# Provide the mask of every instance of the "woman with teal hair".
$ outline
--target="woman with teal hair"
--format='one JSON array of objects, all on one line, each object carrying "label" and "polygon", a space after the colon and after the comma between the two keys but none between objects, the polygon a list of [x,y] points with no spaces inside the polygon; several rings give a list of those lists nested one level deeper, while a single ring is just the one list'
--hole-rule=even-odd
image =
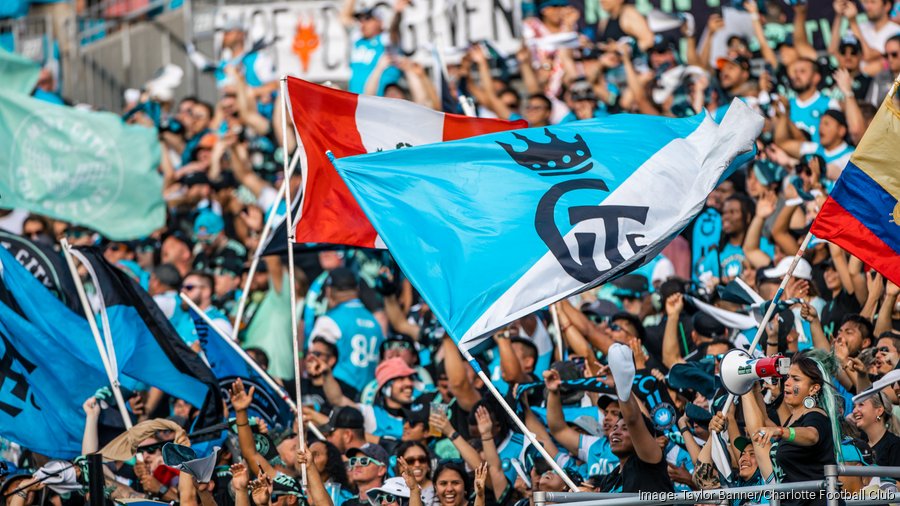
[{"label": "woman with teal hair", "polygon": [[[784,380],[784,400],[779,412],[780,426],[763,427],[752,436],[755,443],[760,443],[766,439],[779,442],[774,454],[776,463],[782,472],[782,482],[786,483],[819,480],[823,478],[825,465],[834,464],[841,459],[840,452],[841,433],[839,426],[840,417],[835,401],[837,394],[830,380],[838,366],[833,356],[821,350],[811,350],[794,356],[788,376]],[[826,496],[823,490],[810,497],[799,493],[783,498],[781,505],[826,505]]]}]

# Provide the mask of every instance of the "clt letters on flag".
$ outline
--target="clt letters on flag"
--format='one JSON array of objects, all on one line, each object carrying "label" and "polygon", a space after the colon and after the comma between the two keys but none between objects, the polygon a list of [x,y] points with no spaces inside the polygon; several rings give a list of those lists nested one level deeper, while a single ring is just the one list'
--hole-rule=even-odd
[{"label": "clt letters on flag", "polygon": [[299,79],[287,77],[287,88],[292,117],[306,154],[303,170],[304,190],[300,216],[296,226],[295,241],[301,243],[318,243],[339,244],[371,248],[384,246],[364,214],[324,154],[329,150],[339,157],[343,157],[464,138],[489,133],[525,127],[524,121],[512,122],[493,119],[482,119],[442,113],[402,100],[353,94],[313,84]]},{"label": "clt letters on flag", "polygon": [[261,376],[249,366],[247,361],[252,359],[234,349],[223,340],[230,338],[216,335],[216,330],[210,329],[206,322],[190,307],[188,310],[196,328],[199,341],[209,367],[217,378],[220,389],[227,400],[228,410],[233,411],[229,398],[224,394],[230,390],[233,382],[240,377],[246,388],[255,387],[255,392],[249,410],[249,416],[262,418],[270,428],[279,431],[291,427],[293,420],[291,408],[284,399],[285,395],[283,391],[277,392],[269,386]]},{"label": "clt letters on flag", "polygon": [[90,112],[48,103],[20,94],[0,90],[0,203],[3,207],[22,209],[89,227],[112,239],[125,240],[148,235],[165,223],[165,207],[162,195],[162,176],[156,171],[160,158],[160,147],[155,129],[123,123],[119,117],[110,113]]},{"label": "clt letters on flag", "polygon": [[900,114],[889,95],[882,104],[812,225],[811,231],[816,237],[833,242],[872,267],[894,283],[900,284],[900,187],[900,152],[897,147],[900,142]]},{"label": "clt letters on flag", "polygon": [[764,119],[736,99],[720,126],[704,114],[682,119],[632,115],[620,115],[557,126],[498,133],[462,140],[334,160],[334,165],[403,270],[462,349],[472,348],[488,332],[567,296],[598,286],[653,258],[701,210],[706,198],[730,168],[751,158]]},{"label": "clt letters on flag", "polygon": [[127,376],[156,387],[171,395],[185,400],[201,410],[191,429],[195,430],[219,423],[221,416],[221,397],[217,381],[213,373],[197,354],[186,345],[148,293],[123,271],[108,262],[97,248],[78,248],[72,250],[73,254],[85,263],[98,295],[102,299],[101,313],[105,311],[114,343],[119,370]]}]

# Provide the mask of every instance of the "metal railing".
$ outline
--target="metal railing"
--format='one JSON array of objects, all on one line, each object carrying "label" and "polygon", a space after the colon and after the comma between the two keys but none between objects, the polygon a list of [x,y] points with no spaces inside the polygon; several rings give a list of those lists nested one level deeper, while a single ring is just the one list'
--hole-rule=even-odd
[{"label": "metal railing", "polygon": [[534,506],[544,506],[548,504],[565,504],[569,506],[659,506],[679,504],[728,504],[735,499],[745,499],[749,497],[765,497],[771,506],[778,506],[781,498],[805,492],[813,492],[818,494],[818,498],[824,497],[828,506],[837,506],[843,500],[847,506],[863,506],[893,503],[900,503],[900,494],[882,490],[874,491],[863,491],[853,494],[843,493],[839,476],[856,477],[885,477],[900,478],[900,467],[868,466],[850,466],[840,464],[824,466],[823,480],[786,483],[777,483],[755,486],[713,489],[697,491],[661,494],[566,492],[533,492]]}]

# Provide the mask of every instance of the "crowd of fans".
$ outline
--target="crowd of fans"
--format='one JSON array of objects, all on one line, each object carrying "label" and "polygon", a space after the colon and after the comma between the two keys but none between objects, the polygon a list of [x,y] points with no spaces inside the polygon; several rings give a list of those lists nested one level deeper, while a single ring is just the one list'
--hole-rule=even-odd
[{"label": "crowd of fans", "polygon": [[[900,27],[892,0],[836,0],[828,51],[817,51],[806,38],[804,2],[749,1],[739,6],[751,19],[756,42],[738,34],[727,37],[727,54],[712,59],[712,34],[730,31],[722,16],[710,16],[699,44],[690,18],[676,31],[655,35],[643,14],[624,0],[599,0],[606,17],[596,26],[586,26],[566,0],[544,0],[526,9],[523,48],[506,60],[488,44],[476,44],[448,60],[449,93],[472,98],[480,116],[527,120],[531,128],[628,113],[683,117],[705,112],[720,119],[733,97],[743,100],[767,118],[755,160],[718,185],[701,214],[655,260],[612,283],[557,303],[558,327],[545,308],[497,331],[477,360],[547,451],[583,492],[670,492],[821,479],[825,464],[900,466],[900,383],[855,404],[851,400],[900,364],[900,289],[836,245],[814,239],[788,282],[783,304],[765,330],[759,352],[791,358],[789,375],[760,381],[723,416],[726,393],[717,375],[724,354],[751,339],[756,329],[729,328],[704,307],[743,311],[722,289],[736,281],[770,301],[811,223],[900,70]],[[246,414],[255,391],[236,381],[229,390],[231,432],[210,483],[201,483],[163,464],[161,446],[176,439],[176,431],[160,429],[139,443],[143,460],[108,463],[109,499],[136,497],[218,506],[284,504],[525,505],[535,491],[566,491],[565,482],[527,442],[385,251],[342,248],[298,253],[295,280],[300,325],[303,416],[316,430],[304,428],[306,448],[299,448],[298,427],[277,433]],[[164,153],[160,167],[168,210],[166,227],[135,241],[109,241],[90,229],[15,210],[0,210],[0,228],[52,246],[63,236],[73,245],[95,245],[150,292],[185,342],[199,351],[197,331],[177,293],[185,293],[293,395],[294,388],[290,288],[285,259],[265,255],[251,281],[247,308],[236,322],[237,303],[268,214],[285,212],[277,188],[289,183],[292,196],[303,188],[299,170],[285,182],[278,87],[266,59],[252,51],[241,26],[229,26],[224,34],[222,63],[216,69],[220,98],[214,105],[191,97],[161,103],[161,113],[152,115],[148,93],[128,104],[128,120],[158,129]],[[427,68],[399,53],[397,23],[409,1],[399,0],[393,9],[362,9],[349,0],[341,16],[352,37],[350,91],[410,100],[439,110],[443,104]],[[2,446],[6,477],[0,490],[8,506],[82,504],[85,489],[44,486],[35,473],[48,459],[6,440]],[[186,428],[197,409],[152,388],[128,400],[135,421],[165,417]],[[631,347],[636,373],[653,381],[649,392],[636,382],[631,396],[621,396],[608,362],[618,343]],[[85,401],[85,455],[108,443],[97,431],[100,394]],[[765,23],[793,19],[793,37],[774,48],[764,41]],[[890,488],[892,478],[845,478],[844,490]],[[715,464],[714,432],[725,436],[726,465]],[[577,46],[547,44],[548,37],[577,31]],[[824,504],[824,495],[808,500],[786,497],[782,504]],[[597,377],[597,388],[585,392],[575,380]],[[303,464],[308,485],[300,487]],[[733,504],[760,501],[750,496]]]}]

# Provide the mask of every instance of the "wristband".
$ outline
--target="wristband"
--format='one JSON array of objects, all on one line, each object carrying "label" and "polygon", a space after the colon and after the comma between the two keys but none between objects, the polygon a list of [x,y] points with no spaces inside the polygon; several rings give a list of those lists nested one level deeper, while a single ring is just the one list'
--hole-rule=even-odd
[{"label": "wristband", "polygon": [[494,441],[493,438],[481,438],[481,441],[484,442],[490,441]]},{"label": "wristband", "polygon": [[682,434],[683,433],[687,431],[690,431],[690,427],[686,425],[686,426],[679,428],[679,430]]},{"label": "wristband", "polygon": [[29,493],[24,490],[20,490],[16,492],[15,491],[15,495],[22,498],[23,499],[27,499],[28,494]]},{"label": "wristband", "polygon": [[795,440],[795,436],[796,436],[795,430],[793,427],[789,427],[789,434],[788,438],[786,438],[785,442],[791,442]]},{"label": "wristband", "polygon": [[452,441],[461,436],[460,435],[457,431],[454,431],[449,437],[450,440]]},{"label": "wristband", "polygon": [[165,495],[168,492],[169,488],[169,487],[163,484],[160,487],[158,495],[161,497]]},{"label": "wristband", "polygon": [[766,341],[766,344],[769,346],[779,346],[779,343],[777,342]]}]

